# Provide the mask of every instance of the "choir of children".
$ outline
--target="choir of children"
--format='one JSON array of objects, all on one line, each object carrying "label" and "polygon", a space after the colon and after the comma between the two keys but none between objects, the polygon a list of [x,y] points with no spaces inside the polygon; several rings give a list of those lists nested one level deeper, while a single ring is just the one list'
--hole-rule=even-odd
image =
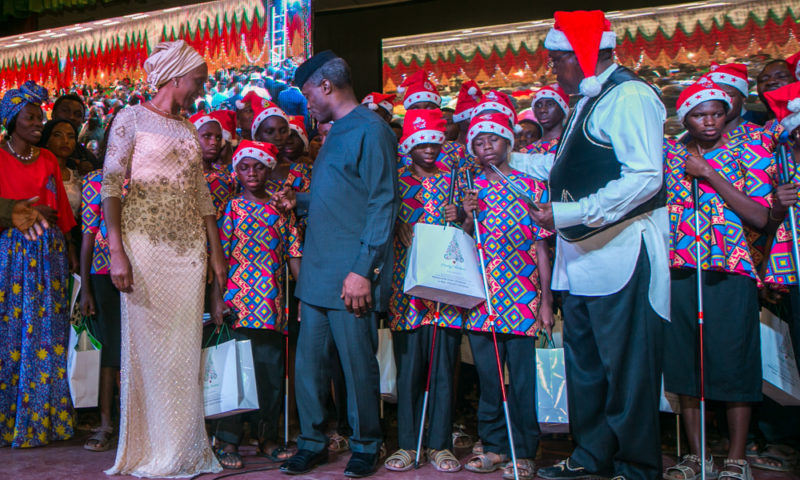
[{"label": "choir of children", "polygon": [[[483,95],[475,81],[463,83],[455,110],[449,112],[453,141],[446,140],[447,123],[441,109],[442,99],[428,72],[420,70],[401,84],[406,112],[398,158],[399,215],[396,221],[389,322],[393,335],[398,391],[398,449],[385,460],[385,469],[401,472],[411,470],[418,456],[441,472],[457,472],[463,467],[454,454],[451,434],[454,375],[463,333],[468,338],[480,382],[477,431],[483,446],[463,466],[469,471],[483,473],[504,469],[504,478],[515,478],[501,390],[508,381],[508,405],[519,478],[534,478],[539,435],[535,401],[535,339],[538,332],[553,329],[553,297],[550,290],[551,260],[546,238],[553,234],[534,222],[527,203],[515,193],[522,190],[536,202],[548,202],[545,183],[509,166],[517,114],[511,97],[493,90]],[[769,133],[742,118],[742,104],[749,90],[745,65],[720,65],[682,92],[676,110],[687,132],[681,140],[664,143],[666,201],[669,212],[672,322],[665,328],[665,390],[679,394],[690,453],[663,473],[670,480],[696,480],[704,460],[709,471],[732,480],[752,479],[745,452],[752,405],[761,400],[758,288],[764,283],[788,288],[798,328],[800,305],[787,213],[797,201],[798,175],[793,163],[800,160],[800,82],[765,93],[777,120]],[[250,91],[238,104],[239,112],[220,111],[192,116],[203,155],[206,179],[214,200],[222,243],[229,265],[227,285],[215,287],[210,306],[218,318],[228,308],[236,315],[232,336],[252,341],[261,409],[250,417],[262,454],[278,462],[286,453],[276,449],[284,370],[283,337],[288,332],[286,275],[297,278],[301,262],[304,225],[291,214],[281,214],[270,205],[270,196],[286,186],[300,193],[309,190],[312,161],[304,118],[288,116],[275,105]],[[414,229],[415,224],[453,225],[470,234],[480,231],[489,302],[465,309],[404,294],[403,286]],[[108,279],[108,256],[99,197],[100,170],[84,179],[82,272],[86,277],[82,308],[110,330],[119,329],[119,296]],[[697,265],[702,271],[705,330],[705,398],[724,402],[731,443],[719,473],[711,457],[701,459],[697,325]],[[529,170],[548,172],[570,115],[569,97],[557,84],[540,89],[532,98],[532,111],[541,129],[541,138],[524,149],[545,159]],[[103,333],[102,427],[85,445],[90,450],[107,450],[111,433],[110,404],[114,369],[119,367],[119,336]],[[218,457],[226,468],[241,468],[242,415],[217,421]],[[371,93],[361,103],[391,123],[394,95]],[[789,172],[781,172],[774,154],[781,131],[789,131]],[[427,422],[422,417],[426,373],[432,370]],[[244,137],[233,152],[236,116]],[[699,198],[693,198],[692,181],[699,182]],[[701,232],[695,232],[694,215],[700,215]],[[498,361],[508,374],[505,380],[498,376]],[[701,242],[702,258],[696,258],[696,241]],[[227,165],[225,147],[232,156],[232,168]],[[420,429],[423,451],[417,452]]]}]

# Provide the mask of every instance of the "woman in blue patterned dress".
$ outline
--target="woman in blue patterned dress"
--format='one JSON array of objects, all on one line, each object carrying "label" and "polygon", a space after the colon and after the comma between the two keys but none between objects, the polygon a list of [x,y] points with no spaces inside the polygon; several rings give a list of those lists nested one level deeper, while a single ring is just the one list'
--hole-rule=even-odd
[{"label": "woman in blue patterned dress", "polygon": [[0,351],[0,445],[20,448],[45,445],[52,441],[68,439],[73,435],[73,414],[66,373],[69,321],[67,288],[68,264],[75,265],[74,252],[69,250],[66,235],[76,225],[62,181],[58,163],[53,153],[33,146],[41,139],[43,114],[40,105],[48,99],[47,89],[27,81],[20,89],[7,91],[0,105],[0,116],[11,137],[0,149],[0,197],[21,200],[39,196],[36,208],[46,217],[51,225],[37,240],[26,240],[23,233],[14,227],[0,231],[0,337],[3,341]]}]

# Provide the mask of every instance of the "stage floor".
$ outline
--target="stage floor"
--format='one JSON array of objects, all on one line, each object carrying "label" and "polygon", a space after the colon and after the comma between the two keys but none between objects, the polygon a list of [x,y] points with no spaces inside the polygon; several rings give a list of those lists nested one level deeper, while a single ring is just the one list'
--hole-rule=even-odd
[{"label": "stage floor", "polygon": [[[58,442],[43,448],[16,450],[5,448],[0,449],[0,479],[33,480],[105,480],[112,478],[104,475],[103,470],[113,465],[115,454],[115,449],[99,453],[86,451],[82,447],[87,434],[81,434],[79,438],[64,442]],[[216,480],[233,473],[238,474],[229,478],[240,480],[267,479],[287,479],[292,478],[277,471],[278,464],[269,463],[263,458],[255,457],[255,447],[242,447],[246,468],[240,471],[227,470],[221,473],[200,476],[197,480]],[[401,480],[422,479],[444,480],[448,479],[471,480],[501,478],[501,471],[491,474],[473,474],[463,470],[456,475],[437,472],[431,465],[427,464],[418,470],[404,473],[390,472],[381,467],[372,478]],[[317,480],[344,479],[343,471],[349,458],[349,451],[336,457],[332,456],[330,462],[309,474],[294,478]],[[544,440],[537,461],[540,467],[549,465],[564,457],[570,447],[568,442],[556,440]],[[754,469],[755,480],[800,480],[798,473],[775,473]],[[665,464],[673,464],[673,456],[664,455]],[[469,454],[466,450],[458,455],[464,461]],[[123,479],[134,477],[113,477]],[[255,471],[268,468],[273,470]]]}]

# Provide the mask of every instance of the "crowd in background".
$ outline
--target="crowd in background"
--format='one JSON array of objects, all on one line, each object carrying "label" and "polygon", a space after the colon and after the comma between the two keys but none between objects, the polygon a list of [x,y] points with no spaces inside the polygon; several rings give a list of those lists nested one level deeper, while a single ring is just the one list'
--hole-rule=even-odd
[{"label": "crowd in background", "polygon": [[[102,452],[113,444],[115,391],[120,348],[119,329],[119,294],[112,283],[101,190],[104,165],[112,132],[120,139],[131,125],[115,123],[118,118],[132,120],[131,108],[153,101],[156,88],[140,80],[108,85],[79,85],[55,98],[36,85],[21,86],[20,102],[3,99],[4,148],[8,147],[0,181],[0,197],[11,198],[25,188],[14,184],[44,180],[53,198],[41,198],[38,220],[61,230],[45,229],[36,249],[20,250],[35,223],[28,216],[21,230],[7,218],[0,247],[14,253],[0,260],[0,269],[22,268],[0,282],[0,336],[18,335],[0,349],[0,446],[36,447],[73,436],[77,425],[68,392],[47,379],[62,376],[66,331],[65,302],[67,270],[86,278],[79,308],[83,315],[105,317],[94,326],[104,343],[100,420],[85,448]],[[448,109],[426,71],[422,71],[403,82],[403,116],[395,115],[396,96],[371,92],[361,102],[393,128],[399,148],[397,159],[401,208],[393,248],[398,258],[405,258],[415,223],[457,223],[470,233],[482,223],[498,230],[523,228],[526,245],[511,245],[536,267],[505,282],[501,276],[517,260],[502,253],[506,245],[498,240],[491,269],[497,290],[519,299],[519,284],[530,290],[528,298],[495,306],[500,315],[526,319],[523,323],[508,321],[500,326],[517,403],[534,394],[532,377],[522,367],[528,359],[513,340],[552,329],[552,315],[559,302],[549,292],[552,232],[530,221],[468,216],[475,210],[505,211],[515,198],[510,190],[492,186],[497,177],[487,172],[497,150],[504,158],[494,164],[520,170],[527,160],[547,163],[558,150],[574,100],[555,84],[533,93],[529,108],[521,109],[514,98],[500,91],[482,91],[476,82],[466,81]],[[669,90],[678,118],[665,134],[664,161],[676,169],[705,179],[737,162],[731,182],[748,184],[733,194],[720,185],[712,203],[736,205],[725,211],[729,223],[712,231],[729,250],[712,252],[707,269],[736,284],[719,290],[715,308],[724,317],[761,304],[778,311],[795,308],[796,284],[769,256],[788,248],[779,233],[794,192],[777,189],[775,155],[783,113],[764,95],[800,81],[797,56],[768,62],[755,72],[737,64],[720,66],[679,91]],[[279,298],[257,302],[236,294],[254,283],[232,274],[248,261],[236,254],[254,235],[242,222],[269,203],[260,193],[276,194],[288,188],[298,193],[309,192],[314,163],[332,123],[316,123],[303,93],[292,81],[294,70],[249,67],[218,71],[206,77],[200,97],[180,112],[197,130],[203,164],[227,266],[226,279],[205,292],[205,309],[217,322],[229,309],[237,312],[236,331],[265,330],[296,335],[298,312],[294,303],[290,318],[282,317]],[[729,448],[717,448],[734,460],[746,456],[753,466],[784,471],[794,468],[798,430],[787,431],[797,412],[769,405],[751,419],[740,406],[761,400],[760,376],[720,366],[738,386],[749,381],[747,393],[719,394],[718,429],[722,438],[730,427]],[[504,475],[513,479],[498,398],[483,398],[494,372],[491,343],[476,333],[470,339],[482,392],[477,443],[460,426],[454,429],[450,411],[430,423],[429,459],[441,471],[458,471],[463,466],[450,450],[474,448],[466,469],[486,473],[504,466]],[[250,337],[273,363],[261,373],[270,391],[259,391],[264,404],[261,414],[209,425],[219,442],[217,457],[224,468],[242,468],[239,452],[245,420],[262,453],[278,462],[289,458],[278,436],[283,367],[281,337]],[[484,310],[436,309],[428,302],[402,295],[403,261],[393,265],[393,289],[386,324],[397,333],[439,322],[448,354],[440,375],[452,377],[463,330],[482,331],[493,316]],[[413,339],[417,354],[396,353],[400,372],[399,385],[411,392],[398,405],[400,448],[385,462],[388,470],[405,471],[413,467],[424,359],[420,360],[429,336]],[[260,226],[280,244],[280,257],[251,261],[281,294],[288,268],[293,286],[300,266],[305,220],[278,209],[263,215],[271,221]],[[340,405],[346,401],[340,371],[332,378],[337,427],[331,434],[331,450],[347,450],[350,428]],[[689,247],[675,240],[671,253],[672,285],[691,290],[692,279],[681,277],[692,264]],[[671,480],[694,480],[700,461],[693,423],[688,424],[692,454],[665,472]],[[534,459],[538,445],[538,428],[517,411],[514,426],[530,443],[519,442],[521,459]],[[545,174],[507,172],[541,202],[546,201]],[[461,183],[457,201],[445,201],[446,187],[467,170],[476,177],[476,194]],[[409,214],[421,188],[437,199],[436,210]],[[727,100],[714,113],[694,111],[721,91]],[[757,342],[722,351],[758,358]],[[682,204],[675,225],[689,224],[692,205]],[[44,292],[41,300],[12,300],[21,290]],[[35,172],[30,162],[38,147],[49,163]],[[755,112],[744,107],[753,90],[763,105]],[[30,150],[16,152],[8,137],[16,133]],[[497,131],[503,145],[487,146],[482,135]],[[686,386],[682,407],[694,411],[692,388]],[[667,372],[667,383],[680,384],[680,367]],[[11,384],[26,392],[23,400],[7,395]],[[668,170],[666,184],[677,191],[685,187],[682,176],[671,184]],[[752,300],[744,306],[728,302],[731,294]],[[521,462],[517,466],[533,478],[534,464]],[[746,321],[741,326],[758,337],[757,326]],[[458,386],[447,384],[443,394],[453,396]],[[687,341],[682,331],[673,338],[676,344]],[[437,140],[417,140],[424,131]],[[687,97],[694,94],[705,95],[700,103]],[[708,163],[694,163],[697,156],[708,158]],[[55,390],[44,395],[39,384]],[[701,152],[697,139],[710,148]],[[255,174],[262,163],[269,171]],[[463,384],[471,380],[466,366]]]}]

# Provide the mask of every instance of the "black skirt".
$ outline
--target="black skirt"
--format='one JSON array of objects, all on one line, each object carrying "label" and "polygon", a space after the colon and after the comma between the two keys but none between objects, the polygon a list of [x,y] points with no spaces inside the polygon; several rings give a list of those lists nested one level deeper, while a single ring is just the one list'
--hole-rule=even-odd
[{"label": "black skirt", "polygon": [[[762,377],[761,366],[758,292],[755,280],[743,275],[712,271],[703,271],[704,327],[704,379],[706,399],[728,402],[756,402],[762,399]],[[671,269],[671,322],[664,328],[664,372],[665,390],[676,394],[699,397],[700,373],[696,274],[695,270]]]}]

